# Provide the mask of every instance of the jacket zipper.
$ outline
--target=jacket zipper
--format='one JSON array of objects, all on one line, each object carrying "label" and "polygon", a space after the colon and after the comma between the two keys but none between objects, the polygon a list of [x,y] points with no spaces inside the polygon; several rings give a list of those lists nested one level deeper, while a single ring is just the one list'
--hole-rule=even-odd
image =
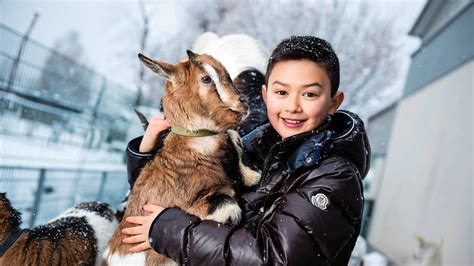
[{"label": "jacket zipper", "polygon": [[267,178],[266,176],[268,171],[268,167],[269,161],[270,161],[272,157],[274,152],[275,152],[277,146],[279,146],[279,143],[274,144],[268,153],[264,161],[263,168],[261,176],[261,179],[259,183],[259,187],[261,187],[264,182]]}]

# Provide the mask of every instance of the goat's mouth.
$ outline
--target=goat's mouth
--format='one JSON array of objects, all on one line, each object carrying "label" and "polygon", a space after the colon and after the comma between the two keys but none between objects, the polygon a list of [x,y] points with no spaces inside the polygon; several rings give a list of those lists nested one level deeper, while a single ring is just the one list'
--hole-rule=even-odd
[{"label": "goat's mouth", "polygon": [[232,111],[237,113],[248,114],[249,110],[248,106],[245,104],[238,104],[240,105],[233,106],[229,106],[229,109]]},{"label": "goat's mouth", "polygon": [[248,112],[248,110],[246,109],[237,109],[229,108],[230,110],[236,113],[245,114],[249,113]]},{"label": "goat's mouth", "polygon": [[248,109],[244,108],[230,108],[228,109],[235,113],[246,116],[247,114],[248,116]]},{"label": "goat's mouth", "polygon": [[242,121],[246,119],[249,113],[248,109],[242,108],[244,109],[239,109],[229,108],[229,110],[236,114]]}]

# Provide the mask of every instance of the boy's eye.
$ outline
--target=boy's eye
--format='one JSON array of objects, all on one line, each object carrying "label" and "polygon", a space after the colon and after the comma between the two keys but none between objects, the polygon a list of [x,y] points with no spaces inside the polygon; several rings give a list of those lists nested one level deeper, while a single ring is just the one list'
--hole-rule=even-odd
[{"label": "boy's eye", "polygon": [[311,92],[306,92],[308,93],[304,93],[304,96],[309,97],[311,98],[319,96],[315,93]]},{"label": "boy's eye", "polygon": [[276,93],[274,94],[281,95],[282,96],[287,94],[287,92],[286,91],[278,90],[274,92]]}]

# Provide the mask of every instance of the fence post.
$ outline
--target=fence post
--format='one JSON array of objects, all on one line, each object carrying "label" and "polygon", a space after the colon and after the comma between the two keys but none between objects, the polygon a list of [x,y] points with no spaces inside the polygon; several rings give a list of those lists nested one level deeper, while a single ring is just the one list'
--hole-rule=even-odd
[{"label": "fence post", "polygon": [[26,33],[23,36],[21,43],[16,56],[13,62],[12,69],[11,69],[8,81],[6,91],[11,91],[12,90],[12,86],[15,80],[17,70],[22,53],[23,49],[34,26],[39,15],[38,13],[35,13],[33,18]]},{"label": "fence post", "polygon": [[102,172],[101,182],[97,196],[97,201],[100,201],[101,197],[102,198],[105,185],[107,177],[107,172],[103,171],[105,172]]},{"label": "fence post", "polygon": [[34,226],[34,223],[39,210],[39,206],[41,199],[43,191],[46,171],[44,168],[41,168],[36,192],[35,193],[34,202],[33,200],[33,205],[30,218],[29,225],[30,228]]},{"label": "fence post", "polygon": [[96,101],[93,110],[92,115],[92,119],[90,123],[89,133],[90,133],[87,145],[87,148],[91,149],[95,136],[94,128],[95,128],[100,106],[102,103],[102,99],[103,101],[104,94],[107,88],[106,83],[107,81],[105,77],[103,77],[101,87]]}]

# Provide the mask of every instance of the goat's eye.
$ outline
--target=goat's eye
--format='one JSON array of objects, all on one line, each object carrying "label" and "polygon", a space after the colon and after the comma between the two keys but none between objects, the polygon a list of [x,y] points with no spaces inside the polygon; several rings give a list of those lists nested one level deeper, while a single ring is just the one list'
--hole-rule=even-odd
[{"label": "goat's eye", "polygon": [[206,84],[208,84],[212,81],[210,77],[209,76],[205,76],[201,78],[201,81]]}]

